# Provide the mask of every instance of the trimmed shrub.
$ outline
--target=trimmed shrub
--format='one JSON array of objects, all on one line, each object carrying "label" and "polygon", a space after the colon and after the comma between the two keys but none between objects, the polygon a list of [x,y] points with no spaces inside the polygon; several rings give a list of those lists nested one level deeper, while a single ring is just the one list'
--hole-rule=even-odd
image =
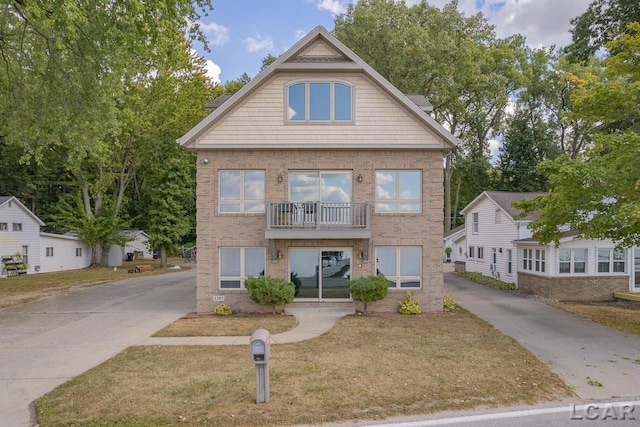
[{"label": "trimmed shrub", "polygon": [[458,273],[463,277],[481,284],[502,290],[515,290],[515,283],[506,282],[499,280],[489,276],[486,276],[480,273],[474,272],[468,272],[466,271]]},{"label": "trimmed shrub", "polygon": [[405,298],[399,302],[399,313],[413,315],[417,315],[421,313],[421,308],[419,300],[415,300],[413,299],[410,291],[407,291]]},{"label": "trimmed shrub", "polygon": [[233,314],[231,309],[230,306],[223,302],[214,308],[214,315],[219,316],[229,316]]},{"label": "trimmed shrub", "polygon": [[293,301],[295,294],[295,287],[293,283],[280,278],[275,278],[267,276],[260,276],[256,277],[248,277],[245,282],[245,288],[248,290],[251,300],[260,305],[267,306],[272,306],[272,312],[276,315],[276,307],[285,305]]},{"label": "trimmed shrub", "polygon": [[349,280],[349,291],[353,299],[364,303],[364,314],[367,315],[367,303],[381,300],[386,297],[388,290],[388,282],[384,275],[380,274],[375,276],[362,277],[357,279]]}]

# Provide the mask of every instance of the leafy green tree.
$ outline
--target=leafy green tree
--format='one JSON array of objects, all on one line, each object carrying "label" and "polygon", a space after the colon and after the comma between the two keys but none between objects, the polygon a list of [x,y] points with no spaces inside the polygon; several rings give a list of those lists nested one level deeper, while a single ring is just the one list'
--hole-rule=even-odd
[{"label": "leafy green tree", "polygon": [[238,91],[251,80],[250,76],[245,72],[238,79],[225,82],[224,87],[224,94],[233,94]]},{"label": "leafy green tree", "polygon": [[576,77],[577,88],[571,96],[575,105],[574,116],[600,123],[594,138],[594,144],[573,159],[566,155],[541,164],[541,171],[549,175],[551,190],[549,195],[518,203],[517,207],[528,213],[540,210],[540,217],[531,223],[534,235],[543,242],[559,242],[563,232],[569,229],[578,231],[587,238],[608,238],[625,247],[640,245],[640,170],[637,166],[637,160],[640,156],[640,57],[640,24],[634,23],[629,26],[629,32],[606,46],[613,52],[617,52],[605,60],[605,79],[593,81],[590,74],[586,78]]},{"label": "leafy green tree", "polygon": [[385,298],[387,294],[389,285],[387,279],[381,274],[374,276],[362,277],[355,279],[349,280],[348,284],[349,290],[353,299],[364,303],[364,314],[367,315],[367,306],[369,302],[373,302],[381,300]]},{"label": "leafy green tree", "polygon": [[583,14],[571,20],[572,43],[564,49],[570,60],[574,62],[586,62],[591,57],[595,55],[598,50],[604,48],[607,43],[617,39],[627,32],[628,24],[635,22],[640,22],[640,3],[636,0],[594,0]]},{"label": "leafy green tree", "polygon": [[271,54],[269,54],[262,60],[262,64],[259,71],[261,72],[278,59],[277,57]]}]

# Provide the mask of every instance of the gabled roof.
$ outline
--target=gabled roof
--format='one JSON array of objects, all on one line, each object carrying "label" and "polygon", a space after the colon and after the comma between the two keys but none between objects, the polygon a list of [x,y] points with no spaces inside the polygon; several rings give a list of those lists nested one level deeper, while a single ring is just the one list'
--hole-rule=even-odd
[{"label": "gabled roof", "polygon": [[464,232],[465,230],[465,224],[458,226],[451,230],[443,234],[445,235],[443,236],[445,239],[457,233]]},{"label": "gabled roof", "polygon": [[[511,219],[515,220],[520,211],[513,206],[513,203],[526,199],[531,199],[540,196],[546,195],[548,193],[536,192],[511,192],[489,191],[484,191],[464,208],[460,213],[465,214],[483,198],[487,198],[492,201],[495,205],[507,214]],[[538,215],[538,213],[532,213],[523,218],[519,218],[516,220],[530,221],[535,219]]]},{"label": "gabled roof", "polygon": [[0,196],[0,208],[11,201],[15,202],[20,208],[24,211],[37,223],[41,226],[43,226],[46,224],[42,221],[25,206],[14,196]]},{"label": "gabled roof", "polygon": [[[322,26],[318,26],[299,41],[228,99],[220,100],[220,104],[214,103],[216,109],[183,136],[177,140],[179,144],[191,149],[196,149],[196,141],[214,125],[272,77],[276,73],[280,71],[330,71],[363,72],[406,110],[435,134],[443,140],[442,150],[449,151],[458,145],[457,139],[423,110],[427,105],[418,106],[389,82]],[[299,55],[318,41],[322,41],[331,53],[326,55],[303,56]]]}]

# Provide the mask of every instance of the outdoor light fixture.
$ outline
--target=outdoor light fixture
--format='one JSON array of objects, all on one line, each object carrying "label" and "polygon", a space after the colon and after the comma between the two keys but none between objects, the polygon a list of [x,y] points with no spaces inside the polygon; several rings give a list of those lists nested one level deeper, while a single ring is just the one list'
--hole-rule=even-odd
[{"label": "outdoor light fixture", "polygon": [[208,158],[205,158],[201,160],[201,163],[204,164],[208,164],[209,161]]},{"label": "outdoor light fixture", "polygon": [[282,259],[283,256],[281,251],[279,249],[277,252],[277,257],[278,259]]},{"label": "outdoor light fixture", "polygon": [[362,182],[363,181],[363,177],[362,174],[359,174],[357,178],[358,182]]},{"label": "outdoor light fixture", "polygon": [[283,178],[282,174],[279,174],[277,179],[280,184],[283,180]]}]

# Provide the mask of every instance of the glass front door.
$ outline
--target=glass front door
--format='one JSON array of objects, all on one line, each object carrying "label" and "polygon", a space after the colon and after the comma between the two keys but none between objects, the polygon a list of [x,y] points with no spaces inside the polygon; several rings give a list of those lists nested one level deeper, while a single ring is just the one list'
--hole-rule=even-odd
[{"label": "glass front door", "polygon": [[291,248],[290,253],[290,277],[296,288],[296,299],[303,301],[307,300],[320,301],[331,299],[349,299],[348,282],[350,275],[351,249],[321,249]]}]

